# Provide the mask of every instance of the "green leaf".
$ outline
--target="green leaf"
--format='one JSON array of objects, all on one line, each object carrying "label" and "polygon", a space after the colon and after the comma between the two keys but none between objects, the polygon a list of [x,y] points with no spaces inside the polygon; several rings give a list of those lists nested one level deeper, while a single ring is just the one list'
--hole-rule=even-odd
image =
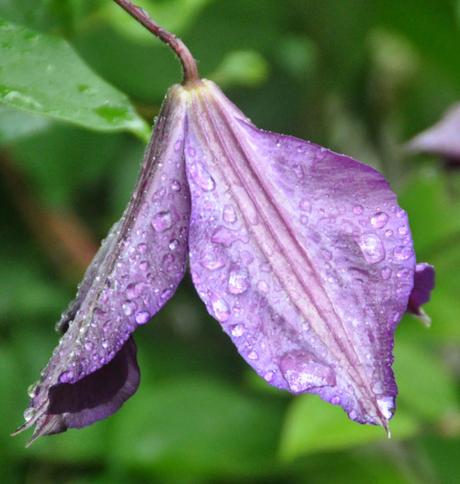
[{"label": "green leaf", "polygon": [[0,106],[0,146],[34,134],[41,131],[47,127],[49,123],[44,117],[34,115],[13,109]]},{"label": "green leaf", "polygon": [[[281,438],[280,449],[281,457],[285,460],[290,461],[300,456],[323,451],[351,449],[357,446],[375,442],[382,442],[388,440],[385,431],[380,427],[365,425],[360,425],[348,419],[341,408],[326,403],[316,396],[312,395],[304,395],[294,399],[287,413]],[[417,423],[411,418],[399,410],[390,423],[392,434],[394,439],[406,438],[414,434],[417,430]]]},{"label": "green leaf", "polygon": [[66,42],[59,38],[37,33],[25,28],[0,19],[0,57],[2,61],[0,72],[0,101],[8,106],[70,122],[91,129],[105,131],[115,131],[124,130],[131,131],[144,140],[148,140],[150,128],[136,113],[126,96],[100,78],[86,65]]},{"label": "green leaf", "polygon": [[409,344],[398,339],[395,348],[395,360],[394,369],[400,392],[397,403],[414,413],[428,420],[440,419],[445,415],[458,410],[459,406],[456,395],[456,384],[454,379],[447,369],[429,348],[418,347],[413,343]]},{"label": "green leaf", "polygon": [[270,474],[275,464],[276,445],[281,419],[281,407],[270,400],[245,396],[223,382],[218,382],[205,377],[187,378],[181,377],[172,382],[144,382],[139,392],[119,414],[112,452],[113,459],[123,465],[135,469],[153,470],[165,477],[168,482],[173,478],[198,476],[229,476],[247,473]]},{"label": "green leaf", "polygon": [[[149,0],[139,0],[135,3],[146,10],[153,19],[160,25],[164,26],[170,31],[178,34],[185,30],[194,21],[196,17],[212,0],[170,0],[161,2]],[[127,21],[126,13],[120,8],[108,2],[102,13],[105,20],[108,20],[114,28],[124,35],[137,41],[145,42],[149,43],[153,42],[152,35],[143,27],[136,22],[132,21]]]}]

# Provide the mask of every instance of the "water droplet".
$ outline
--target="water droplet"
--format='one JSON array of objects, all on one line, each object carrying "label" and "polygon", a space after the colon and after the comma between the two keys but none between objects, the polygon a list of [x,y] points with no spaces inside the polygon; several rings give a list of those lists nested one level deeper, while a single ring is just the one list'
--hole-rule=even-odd
[{"label": "water droplet", "polygon": [[237,219],[237,216],[235,210],[232,205],[225,205],[223,211],[223,220],[228,223],[235,223]]},{"label": "water droplet", "polygon": [[219,298],[215,296],[211,296],[211,301],[212,309],[215,315],[216,319],[217,319],[222,322],[226,321],[230,316],[231,313],[228,305],[224,300]]},{"label": "water droplet", "polygon": [[60,375],[58,379],[59,382],[62,383],[67,383],[71,381],[73,377],[73,372],[69,370],[70,371],[65,371],[62,373]]},{"label": "water droplet", "polygon": [[389,216],[384,212],[376,212],[370,219],[371,224],[374,228],[379,229],[383,228],[387,223],[389,219]]},{"label": "water droplet", "polygon": [[257,360],[258,358],[258,356],[256,352],[255,351],[251,351],[248,355],[248,359],[253,360]]},{"label": "water droplet", "polygon": [[136,313],[135,318],[136,323],[141,325],[147,323],[150,319],[150,314],[146,311],[140,311]]},{"label": "water droplet", "polygon": [[268,371],[264,374],[264,378],[267,382],[271,382],[274,376],[274,372],[272,371]]},{"label": "water droplet", "polygon": [[131,283],[127,286],[126,291],[126,295],[128,299],[133,300],[131,299],[136,299],[140,295],[142,291],[143,285],[142,283]]},{"label": "water droplet", "polygon": [[264,293],[264,294],[268,292],[269,288],[268,284],[264,281],[263,280],[258,282],[257,287],[260,292]]},{"label": "water droplet", "polygon": [[244,333],[245,330],[243,325],[241,324],[236,324],[231,328],[231,332],[232,336],[237,337],[241,337]]},{"label": "water droplet", "polygon": [[303,214],[300,218],[300,222],[304,225],[307,225],[309,221],[309,220],[308,216],[304,215]]},{"label": "water droplet", "polygon": [[215,186],[215,182],[212,176],[210,175],[202,164],[198,162],[190,164],[190,173],[192,178],[195,182],[202,190],[206,191],[210,191],[214,190]]},{"label": "water droplet", "polygon": [[311,203],[308,199],[304,199],[300,201],[299,206],[300,210],[310,212],[311,210]]},{"label": "water droplet", "polygon": [[339,396],[335,396],[331,399],[331,403],[335,405],[339,405],[341,401],[340,397]]},{"label": "water droplet", "polygon": [[101,345],[103,349],[107,349],[109,346],[109,342],[107,340],[103,340]]},{"label": "water droplet", "polygon": [[248,278],[248,274],[246,270],[242,269],[232,270],[229,275],[228,284],[228,291],[233,294],[241,294],[247,291],[249,285]]},{"label": "water droplet", "polygon": [[179,181],[175,180],[174,179],[171,183],[171,189],[176,192],[181,190],[181,185]]},{"label": "water droplet", "polygon": [[358,215],[362,214],[364,210],[363,206],[359,205],[355,205],[353,208],[353,213],[357,215]]},{"label": "water droplet", "polygon": [[408,278],[411,273],[411,271],[407,269],[402,269],[397,272],[397,277],[400,278]]},{"label": "water droplet", "polygon": [[23,415],[25,422],[29,422],[32,419],[35,414],[35,409],[33,408],[28,408],[24,411]]},{"label": "water droplet", "polygon": [[223,226],[218,226],[213,232],[211,236],[211,240],[213,243],[220,244],[226,247],[230,247],[235,241],[240,240],[240,236],[238,232],[229,229]]},{"label": "water droplet", "polygon": [[147,250],[147,244],[143,243],[141,243],[137,246],[137,250],[141,253],[145,253]]},{"label": "water droplet", "polygon": [[411,247],[403,246],[396,246],[393,252],[394,257],[398,260],[399,260],[403,261],[408,259],[412,256],[413,252]]},{"label": "water droplet", "polygon": [[136,306],[134,303],[130,302],[125,302],[122,306],[123,313],[127,316],[129,316],[133,314],[136,308]]},{"label": "water droplet", "polygon": [[154,217],[152,223],[152,225],[155,231],[160,232],[166,231],[172,227],[173,220],[172,219],[171,212],[167,211],[159,211]]},{"label": "water droplet", "polygon": [[38,390],[39,386],[35,383],[34,383],[27,388],[27,393],[30,398],[35,398],[38,392]]},{"label": "water droplet", "polygon": [[387,229],[389,230],[386,230],[384,234],[386,238],[387,237],[388,238],[392,236],[393,235],[393,231],[391,229]]},{"label": "water droplet", "polygon": [[389,396],[383,396],[385,397],[378,398],[377,401],[378,408],[386,419],[390,419],[391,418],[393,414],[394,408],[393,398]]},{"label": "water droplet", "polygon": [[139,266],[140,270],[144,272],[148,271],[149,267],[149,263],[146,261],[141,261],[139,264]]},{"label": "water droplet", "polygon": [[386,267],[381,270],[381,276],[383,280],[387,280],[391,277],[392,271],[388,268]]},{"label": "water droplet", "polygon": [[203,256],[200,261],[200,264],[207,269],[213,271],[221,268],[224,267],[225,263],[223,258],[211,252],[205,252]]},{"label": "water droplet", "polygon": [[379,262],[384,259],[385,255],[385,250],[382,242],[378,236],[372,233],[362,234],[362,235],[359,241],[359,245],[366,261],[370,264],[374,264]]},{"label": "water droplet", "polygon": [[171,251],[173,251],[177,249],[179,245],[179,241],[176,239],[172,239],[174,240],[171,240],[168,246]]},{"label": "water droplet", "polygon": [[88,341],[84,343],[84,346],[85,350],[89,352],[93,350],[94,346],[92,342]]},{"label": "water droplet", "polygon": [[398,233],[402,236],[404,236],[408,234],[408,227],[406,226],[402,226],[398,228]]}]

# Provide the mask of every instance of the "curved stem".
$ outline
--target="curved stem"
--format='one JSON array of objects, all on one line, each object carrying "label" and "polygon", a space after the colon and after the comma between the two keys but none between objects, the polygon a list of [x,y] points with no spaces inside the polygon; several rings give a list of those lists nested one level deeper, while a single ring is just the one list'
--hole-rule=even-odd
[{"label": "curved stem", "polygon": [[165,43],[170,46],[181,62],[183,71],[183,85],[191,81],[197,81],[199,78],[196,62],[186,45],[178,38],[173,34],[165,30],[150,18],[146,11],[127,0],[114,0],[117,4],[148,30]]}]

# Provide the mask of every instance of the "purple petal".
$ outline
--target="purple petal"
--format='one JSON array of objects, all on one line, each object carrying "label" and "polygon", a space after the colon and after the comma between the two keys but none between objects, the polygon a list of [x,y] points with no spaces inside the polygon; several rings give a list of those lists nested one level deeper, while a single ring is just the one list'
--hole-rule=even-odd
[{"label": "purple petal", "polygon": [[391,367],[394,330],[406,308],[414,277],[415,258],[406,214],[397,204],[396,197],[382,176],[370,167],[306,141],[259,130],[210,81],[205,81],[190,92],[191,104],[185,148],[186,168],[190,187],[192,206],[189,240],[191,272],[198,292],[210,312],[221,324],[247,362],[270,384],[296,393],[311,392],[334,404],[340,404],[354,421],[386,425],[394,410],[394,401],[397,391]]},{"label": "purple petal", "polygon": [[86,273],[75,300],[61,318],[57,328],[65,333],[32,394],[32,400],[25,414],[27,427],[36,424],[35,436],[61,431],[69,427],[81,427],[112,413],[136,390],[139,377],[135,356],[135,343],[126,341],[138,326],[146,323],[162,307],[175,291],[185,272],[190,203],[184,168],[183,147],[186,108],[181,88],[175,85],[170,90],[163,105],[151,142],[147,150],[136,189],[122,218],[111,230]]},{"label": "purple petal", "polygon": [[458,164],[460,160],[460,104],[457,104],[447,111],[441,120],[433,126],[418,135],[409,142],[408,147],[411,151],[418,152],[425,152],[437,154],[450,160],[456,160]]},{"label": "purple petal", "polygon": [[435,274],[434,267],[426,263],[420,263],[416,265],[414,277],[414,286],[410,295],[408,303],[407,311],[419,317],[426,325],[430,325],[431,321],[429,317],[421,307],[423,305],[429,301],[431,296],[431,292],[434,288],[435,284]]}]

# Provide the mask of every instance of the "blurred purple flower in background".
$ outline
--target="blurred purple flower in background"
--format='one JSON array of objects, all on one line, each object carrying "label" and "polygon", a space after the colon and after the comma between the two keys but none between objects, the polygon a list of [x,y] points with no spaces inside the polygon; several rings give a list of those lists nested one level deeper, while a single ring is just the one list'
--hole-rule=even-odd
[{"label": "blurred purple flower in background", "polygon": [[408,143],[407,147],[410,152],[417,153],[429,153],[438,155],[445,160],[447,166],[452,168],[460,166],[460,104],[456,104],[446,112],[439,122],[416,136]]},{"label": "blurred purple flower in background", "polygon": [[434,270],[427,264],[417,266],[407,217],[383,176],[369,166],[306,141],[260,130],[210,81],[199,79],[192,56],[180,41],[158,27],[128,1],[116,1],[174,49],[184,66],[184,84],[171,87],[163,104],[132,198],[121,220],[113,227],[86,273],[76,297],[57,325],[64,334],[37,384],[30,390],[31,401],[21,431],[35,424],[34,438],[90,424],[115,412],[136,390],[140,379],[132,331],[149,321],[173,295],[184,275],[188,254],[193,282],[209,313],[218,320],[248,364],[270,384],[295,394],[311,392],[333,404],[342,406],[353,421],[387,426],[394,412],[397,389],[391,367],[394,330],[407,309],[421,316],[420,305],[427,301],[434,284]]}]

